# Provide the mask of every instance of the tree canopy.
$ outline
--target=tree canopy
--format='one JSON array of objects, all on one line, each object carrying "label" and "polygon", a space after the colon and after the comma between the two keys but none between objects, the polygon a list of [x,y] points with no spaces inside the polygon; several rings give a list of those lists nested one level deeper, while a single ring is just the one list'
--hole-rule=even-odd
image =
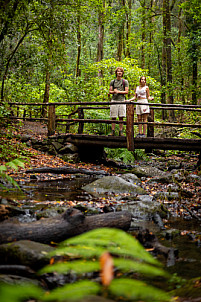
[{"label": "tree canopy", "polygon": [[12,100],[16,102],[59,101],[72,101],[107,100],[107,93],[110,80],[114,77],[114,68],[119,65],[125,67],[125,77],[129,80],[131,96],[141,74],[149,76],[149,82],[158,101],[165,103],[188,103],[197,104],[200,97],[200,42],[201,20],[201,3],[197,0],[134,0],[84,0],[74,1],[62,0],[58,1],[52,0],[41,1],[23,0],[0,1],[0,49],[1,53],[0,64],[1,100],[5,103]]}]

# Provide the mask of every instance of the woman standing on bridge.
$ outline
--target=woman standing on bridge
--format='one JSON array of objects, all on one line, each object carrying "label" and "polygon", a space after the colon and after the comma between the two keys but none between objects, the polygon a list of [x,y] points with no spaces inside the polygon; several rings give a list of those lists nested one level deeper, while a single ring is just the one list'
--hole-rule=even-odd
[{"label": "woman standing on bridge", "polygon": [[[149,88],[146,84],[146,78],[145,76],[141,76],[139,81],[140,85],[136,87],[135,96],[130,100],[134,100],[137,99],[137,102],[142,103],[144,103],[141,105],[136,105],[136,111],[138,123],[144,122],[142,123],[147,123],[149,112],[150,114],[150,109],[148,105],[144,105],[147,104],[148,104],[148,100],[153,100],[154,98],[150,96]],[[137,136],[138,137],[146,137],[147,128],[147,124],[139,124],[139,132]]]}]

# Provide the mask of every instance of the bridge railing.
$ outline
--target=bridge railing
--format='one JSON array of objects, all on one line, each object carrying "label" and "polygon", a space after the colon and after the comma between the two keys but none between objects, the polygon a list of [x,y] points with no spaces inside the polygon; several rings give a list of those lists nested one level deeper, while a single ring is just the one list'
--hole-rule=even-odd
[{"label": "bridge railing", "polygon": [[[14,119],[18,119],[39,121],[43,121],[47,123],[48,127],[48,136],[54,135],[57,127],[59,123],[66,123],[66,132],[69,132],[71,125],[78,123],[78,133],[82,134],[84,130],[84,123],[94,123],[110,124],[115,121],[104,119],[85,119],[84,112],[86,110],[91,110],[102,109],[106,110],[110,108],[111,102],[78,102],[56,103],[15,103],[9,102],[11,110],[11,114],[10,118]],[[150,109],[150,113],[148,119],[147,126],[147,136],[154,137],[154,128],[157,126],[165,127],[169,126],[180,127],[201,128],[201,124],[193,124],[164,122],[160,123],[154,121],[154,114],[155,110],[180,110],[201,112],[201,105],[191,105],[171,104],[167,104],[149,103]],[[140,124],[134,120],[134,110],[137,103],[133,101],[126,101],[127,110],[127,114],[126,121],[123,121],[123,124],[126,125],[126,132],[128,148],[132,150],[134,133],[134,125]],[[61,118],[61,116],[56,115],[56,106],[73,106],[73,111],[67,115],[67,118]],[[21,110],[21,117],[19,107],[23,106],[24,110]],[[42,114],[47,117],[39,117],[39,113]],[[78,118],[73,118],[74,114],[78,114]],[[117,119],[115,122],[116,124],[120,123]],[[145,124],[142,121],[141,124]],[[75,110],[75,106],[77,107]]]}]

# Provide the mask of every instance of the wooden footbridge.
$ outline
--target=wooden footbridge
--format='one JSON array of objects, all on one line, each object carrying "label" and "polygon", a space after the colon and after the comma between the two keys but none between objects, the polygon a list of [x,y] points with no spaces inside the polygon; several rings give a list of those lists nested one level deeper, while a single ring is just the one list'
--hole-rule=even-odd
[{"label": "wooden footbridge", "polygon": [[[27,120],[40,121],[46,122],[48,126],[48,136],[60,139],[65,139],[66,142],[70,142],[74,144],[79,148],[85,149],[88,152],[97,152],[102,150],[106,147],[111,148],[126,148],[131,151],[135,149],[144,149],[149,152],[153,149],[168,150],[196,151],[201,153],[201,135],[199,131],[201,127],[200,121],[195,124],[190,124],[171,122],[158,123],[154,121],[154,112],[157,110],[175,110],[178,112],[188,111],[189,112],[196,111],[199,117],[201,112],[201,105],[193,105],[167,104],[149,103],[151,110],[148,120],[147,127],[147,138],[135,138],[134,126],[140,124],[135,121],[135,108],[136,102],[130,101],[126,101],[127,113],[126,121],[123,122],[126,127],[125,136],[111,136],[103,134],[100,135],[96,134],[91,135],[84,133],[84,127],[86,123],[91,123],[95,124],[99,123],[109,125],[114,121],[110,120],[85,118],[84,113],[85,111],[101,109],[105,110],[109,109],[110,102],[87,102],[57,103],[33,103],[29,104],[23,103],[9,103],[11,107],[11,114],[10,118]],[[161,138],[155,137],[154,132],[155,127],[163,127],[196,128],[195,139]],[[62,106],[71,106],[74,110],[66,116],[56,114],[57,110],[55,109]],[[78,125],[77,133],[71,133],[71,126],[75,127],[76,122]],[[59,126],[61,130],[61,125],[64,127],[62,133],[56,134]],[[48,113],[45,118],[40,116],[42,112],[44,117],[44,112]],[[27,109],[23,111],[19,109],[22,106]],[[117,119],[116,123],[118,128],[119,121]],[[18,113],[21,111],[22,116]]]}]

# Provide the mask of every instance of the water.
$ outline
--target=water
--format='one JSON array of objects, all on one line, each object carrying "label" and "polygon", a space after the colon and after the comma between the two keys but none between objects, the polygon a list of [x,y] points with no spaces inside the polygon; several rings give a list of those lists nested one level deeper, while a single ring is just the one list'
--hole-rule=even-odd
[{"label": "water", "polygon": [[[81,189],[81,187],[97,179],[91,176],[72,176],[68,179],[47,181],[35,181],[28,183],[21,184],[23,188],[24,193],[8,192],[2,192],[1,196],[15,201],[20,208],[24,210],[24,214],[20,214],[18,218],[20,222],[31,222],[37,220],[37,215],[41,210],[43,215],[45,210],[49,210],[53,213],[58,214],[60,209],[65,210],[70,206],[74,206],[78,204],[89,207],[101,209],[105,204],[109,206],[107,198],[101,200],[94,197]],[[151,219],[141,216],[140,220],[134,219],[132,223],[136,228],[150,229],[156,235],[162,245],[176,249],[179,251],[179,255],[176,260],[173,256],[169,261],[159,255],[158,258],[170,273],[176,273],[180,276],[187,279],[192,279],[190,278],[201,276],[201,224],[198,220],[192,219],[187,221],[182,218],[169,218],[165,225],[165,230],[161,230]],[[116,202],[112,196],[112,209],[116,209],[117,206],[121,206],[125,209],[128,207],[125,204],[121,205],[121,202]],[[166,233],[169,229],[172,230],[176,229],[178,234],[172,235],[168,238]],[[136,204],[135,206],[129,205],[129,209],[134,212],[136,212]]]}]

